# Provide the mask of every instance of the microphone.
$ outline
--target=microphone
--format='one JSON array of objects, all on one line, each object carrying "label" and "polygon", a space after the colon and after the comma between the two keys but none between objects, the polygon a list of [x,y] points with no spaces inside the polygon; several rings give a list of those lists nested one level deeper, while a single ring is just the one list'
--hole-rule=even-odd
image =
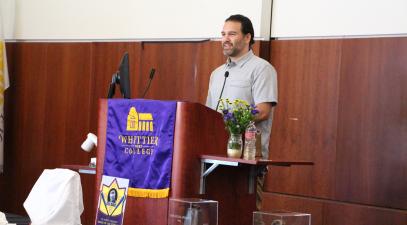
[{"label": "microphone", "polygon": [[141,98],[144,98],[146,94],[149,89],[153,78],[155,73],[155,69],[153,67],[150,72],[148,85],[147,86]]},{"label": "microphone", "polygon": [[224,75],[225,79],[224,77],[224,80],[222,88],[217,104],[215,111],[219,110],[218,109],[219,103],[221,99],[224,89],[227,77],[229,76],[229,71],[226,71]]}]

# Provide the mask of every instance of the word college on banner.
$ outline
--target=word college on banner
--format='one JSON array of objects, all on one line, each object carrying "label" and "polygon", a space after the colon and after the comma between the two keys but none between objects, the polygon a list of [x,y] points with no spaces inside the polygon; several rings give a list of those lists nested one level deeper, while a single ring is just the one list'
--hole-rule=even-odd
[{"label": "word college on banner", "polygon": [[165,101],[134,99],[109,99],[108,104],[105,155],[103,174],[114,177],[129,179],[129,183],[128,196],[154,198],[163,198],[168,197],[171,178],[171,172],[173,148],[174,130],[176,111],[176,101]]}]

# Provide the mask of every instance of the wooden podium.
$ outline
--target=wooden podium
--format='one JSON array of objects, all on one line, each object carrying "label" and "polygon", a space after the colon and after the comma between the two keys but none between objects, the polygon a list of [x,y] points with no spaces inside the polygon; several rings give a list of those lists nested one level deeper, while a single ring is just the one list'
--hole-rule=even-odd
[{"label": "wooden podium", "polygon": [[[244,225],[251,224],[252,212],[255,211],[255,194],[249,194],[247,181],[250,171],[249,167],[242,166],[238,169],[234,168],[220,168],[212,175],[206,179],[206,194],[200,194],[201,162],[201,155],[222,155],[226,156],[226,147],[228,135],[224,127],[222,115],[198,103],[181,102],[177,102],[177,106],[174,137],[174,147],[172,167],[172,173],[170,193],[170,198],[190,198],[192,197],[219,201],[218,220],[218,225]],[[124,224],[129,225],[167,225],[169,198],[157,199],[128,197],[126,207],[124,219]],[[107,99],[101,99],[99,103],[98,134],[97,161],[96,176],[95,199],[97,205],[105,154],[107,117]]]}]

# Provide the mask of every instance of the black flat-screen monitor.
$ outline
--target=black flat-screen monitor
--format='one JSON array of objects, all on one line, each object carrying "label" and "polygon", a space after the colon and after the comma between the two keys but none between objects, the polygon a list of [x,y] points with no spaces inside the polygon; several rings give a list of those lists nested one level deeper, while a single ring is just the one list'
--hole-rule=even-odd
[{"label": "black flat-screen monitor", "polygon": [[112,79],[110,84],[107,98],[111,98],[114,96],[115,90],[115,86],[117,83],[120,87],[120,90],[123,97],[124,98],[131,98],[130,83],[129,61],[129,57],[127,52],[125,52],[120,63],[118,71],[114,74],[112,75]]}]

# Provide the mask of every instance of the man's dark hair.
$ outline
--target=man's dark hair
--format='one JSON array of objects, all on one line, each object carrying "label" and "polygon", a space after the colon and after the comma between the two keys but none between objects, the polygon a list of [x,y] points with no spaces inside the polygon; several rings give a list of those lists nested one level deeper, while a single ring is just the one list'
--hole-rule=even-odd
[{"label": "man's dark hair", "polygon": [[234,15],[232,15],[224,21],[227,22],[227,21],[240,22],[241,24],[241,30],[244,35],[248,34],[249,32],[251,35],[250,46],[254,44],[254,31],[252,23],[250,19],[242,15],[238,14]]}]

